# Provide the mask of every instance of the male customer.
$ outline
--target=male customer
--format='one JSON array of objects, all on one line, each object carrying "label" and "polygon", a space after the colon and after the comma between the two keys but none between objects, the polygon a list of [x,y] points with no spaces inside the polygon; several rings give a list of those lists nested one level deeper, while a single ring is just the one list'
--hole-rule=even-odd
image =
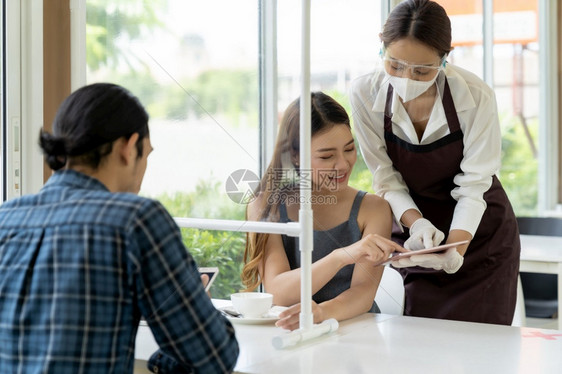
[{"label": "male customer", "polygon": [[38,194],[25,196],[0,205],[0,373],[133,373],[135,336],[141,316],[145,318],[161,348],[151,359],[148,368],[159,373],[182,372],[231,372],[238,356],[238,346],[232,326],[213,306],[203,288],[195,262],[183,245],[179,229],[167,211],[157,202],[137,195],[145,172],[148,156],[152,149],[149,137],[147,113],[136,97],[124,88],[111,84],[99,83],[83,87],[72,94],[62,103],[54,121],[52,134],[41,132],[40,143],[49,166],[56,171]]}]

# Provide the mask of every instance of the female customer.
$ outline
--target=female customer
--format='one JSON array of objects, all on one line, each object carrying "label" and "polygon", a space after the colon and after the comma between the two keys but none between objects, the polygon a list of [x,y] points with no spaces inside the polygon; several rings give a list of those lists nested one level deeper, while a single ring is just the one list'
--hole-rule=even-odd
[{"label": "female customer", "polygon": [[381,54],[383,66],[379,71],[356,79],[353,84],[351,98],[357,134],[361,149],[374,178],[374,190],[388,201],[396,219],[403,227],[393,238],[407,248],[415,250],[438,245],[446,237],[446,243],[469,239],[469,243],[443,255],[419,255],[394,265],[401,268],[406,290],[405,314],[409,315],[501,324],[511,324],[515,306],[520,247],[518,230],[512,207],[495,173],[499,169],[501,137],[494,92],[480,79],[470,72],[446,63],[446,57],[452,49],[450,20],[442,6],[430,0],[409,0],[399,4],[390,14],[380,35],[382,42]]},{"label": "female customer", "polygon": [[[311,203],[314,221],[314,249],[312,253],[312,285],[314,322],[318,323],[328,318],[347,319],[368,311],[378,311],[374,298],[384,267],[375,265],[387,259],[392,251],[406,251],[389,239],[392,225],[390,208],[382,198],[352,188],[347,184],[356,159],[356,150],[350,127],[349,117],[343,107],[327,95],[318,92],[311,95],[311,170],[300,170],[299,165],[299,99],[292,102],[284,113],[273,158],[262,180],[255,200],[249,204],[247,212],[249,220],[282,222],[297,221],[300,204],[300,188],[298,176],[304,173],[311,173],[312,187]],[[298,327],[300,307],[300,259],[297,238],[271,234],[249,234],[247,243],[242,278],[248,289],[254,289],[261,281],[266,291],[273,294],[275,305],[292,306],[280,315],[278,326],[292,330]]]}]

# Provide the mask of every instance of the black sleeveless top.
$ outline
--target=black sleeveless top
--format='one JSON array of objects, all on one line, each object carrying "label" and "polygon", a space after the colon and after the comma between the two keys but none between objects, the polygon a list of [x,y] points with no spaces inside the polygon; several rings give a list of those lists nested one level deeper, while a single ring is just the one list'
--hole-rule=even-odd
[{"label": "black sleeveless top", "polygon": [[[329,254],[334,250],[340,248],[350,245],[358,241],[363,237],[357,221],[357,217],[362,200],[367,192],[359,191],[355,197],[348,220],[333,228],[325,231],[320,231],[314,230],[312,258],[313,263]],[[316,303],[320,303],[332,299],[349,288],[351,283],[354,265],[350,264],[340,269],[333,278],[316,293],[312,297]],[[284,247],[291,269],[301,268],[300,259],[299,242],[298,237],[291,237],[286,235],[282,235],[282,239]],[[280,218],[280,222],[284,223],[290,222],[285,204],[281,204],[279,208]],[[374,301],[370,312],[381,312]]]}]

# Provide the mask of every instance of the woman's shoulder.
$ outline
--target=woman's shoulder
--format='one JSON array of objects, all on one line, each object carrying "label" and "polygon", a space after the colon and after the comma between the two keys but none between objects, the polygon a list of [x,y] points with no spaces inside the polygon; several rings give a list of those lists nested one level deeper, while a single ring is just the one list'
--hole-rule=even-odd
[{"label": "woman's shoulder", "polygon": [[246,210],[246,214],[247,220],[254,221],[259,221],[263,219],[262,215],[263,215],[264,210],[267,205],[267,197],[263,194],[259,194],[247,205]]},{"label": "woman's shoulder", "polygon": [[357,216],[357,222],[362,232],[365,232],[367,227],[371,227],[369,230],[373,232],[385,235],[388,231],[389,234],[392,224],[392,212],[389,203],[384,198],[372,193],[366,193],[364,197]]},{"label": "woman's shoulder", "polygon": [[[478,76],[474,73],[470,71],[456,65],[447,65],[447,77],[453,86],[457,80],[461,84],[466,84],[470,90],[477,90],[483,92],[492,93],[493,89],[484,81]],[[452,91],[455,87],[451,87]]]},{"label": "woman's shoulder", "polygon": [[249,203],[246,207],[246,216],[247,220],[254,221],[260,220],[259,219],[259,211],[261,211],[261,206],[258,202],[259,197]]},{"label": "woman's shoulder", "polygon": [[363,209],[367,208],[365,209],[372,210],[369,208],[375,208],[379,209],[389,207],[389,205],[387,201],[383,198],[375,194],[371,193],[365,192],[362,202],[361,207]]},{"label": "woman's shoulder", "polygon": [[[275,194],[267,193],[260,193],[247,205],[246,214],[248,220],[257,221],[271,221],[276,222],[279,218],[278,208],[283,205],[287,209],[293,209],[295,205],[298,210],[299,202],[299,190],[291,187],[279,191]],[[264,213],[268,215],[268,217],[264,217]]]},{"label": "woman's shoulder", "polygon": [[356,189],[348,185],[348,189],[347,193],[349,197],[355,201],[360,198],[359,212],[363,211],[367,211],[378,210],[390,205],[381,197],[375,194],[365,191]]},{"label": "woman's shoulder", "polygon": [[357,77],[353,79],[351,83],[350,90],[352,95],[359,96],[364,96],[369,94],[380,87],[384,81],[384,71],[380,69],[377,69],[365,74]]}]

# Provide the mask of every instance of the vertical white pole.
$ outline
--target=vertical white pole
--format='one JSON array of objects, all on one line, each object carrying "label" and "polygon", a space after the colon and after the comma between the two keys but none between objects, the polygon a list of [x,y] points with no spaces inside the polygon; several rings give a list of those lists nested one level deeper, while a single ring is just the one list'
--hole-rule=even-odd
[{"label": "vertical white pole", "polygon": [[278,87],[277,52],[277,0],[259,0],[260,31],[259,36],[260,54],[260,91],[262,94],[260,98],[260,117],[261,121],[260,132],[260,175],[264,175],[267,167],[270,161],[273,157],[273,152],[277,135],[278,112],[277,107],[278,101],[277,97]]},{"label": "vertical white pole", "polygon": [[312,188],[311,159],[311,110],[310,77],[310,0],[302,0],[301,73],[300,120],[300,165],[301,169],[300,182],[300,207],[299,214],[300,234],[299,241],[301,264],[301,312],[299,316],[300,328],[289,333],[274,337],[272,341],[273,346],[279,349],[286,348],[337,330],[339,325],[335,318],[328,319],[317,325],[313,325],[313,317],[311,305],[312,298],[311,273],[313,242],[313,213],[311,208]]},{"label": "vertical white pole", "polygon": [[81,87],[86,84],[86,30],[86,0],[70,0],[70,6],[71,36],[71,90],[73,91]]},{"label": "vertical white pole", "polygon": [[493,7],[493,0],[483,0],[483,47],[484,51],[483,68],[483,76],[484,80],[490,87],[494,88],[493,66],[494,60],[493,56],[494,38],[494,25],[493,18],[494,20]]},{"label": "vertical white pole", "polygon": [[291,346],[299,343],[337,330],[339,325],[335,319],[330,318],[315,326],[312,311],[312,252],[314,244],[313,233],[313,220],[311,204],[312,196],[312,177],[310,163],[311,116],[310,103],[310,0],[302,0],[301,59],[301,85],[300,108],[300,143],[299,147],[301,172],[300,179],[300,205],[299,216],[300,232],[299,243],[301,259],[301,312],[299,316],[299,329],[283,335],[273,337],[273,346],[279,349]]},{"label": "vertical white pole", "polygon": [[558,122],[559,98],[556,79],[552,79],[558,75],[557,68],[560,63],[557,58],[558,54],[556,27],[559,2],[548,0],[539,0],[539,73],[540,89],[539,122],[542,129],[539,133],[539,157],[538,162],[539,174],[538,211],[540,216],[550,213],[558,205],[558,194],[559,184],[558,180],[559,158],[559,135]]},{"label": "vertical white pole", "polygon": [[301,225],[301,233],[299,239],[299,243],[301,259],[301,299],[300,330],[311,330],[313,323],[313,317],[311,307],[311,268],[313,244],[313,216],[311,206],[312,180],[311,169],[311,153],[310,149],[311,143],[311,112],[310,77],[310,0],[302,0],[301,60],[301,85],[300,108],[300,164],[301,168],[300,191],[301,196],[299,216],[299,221]]}]

